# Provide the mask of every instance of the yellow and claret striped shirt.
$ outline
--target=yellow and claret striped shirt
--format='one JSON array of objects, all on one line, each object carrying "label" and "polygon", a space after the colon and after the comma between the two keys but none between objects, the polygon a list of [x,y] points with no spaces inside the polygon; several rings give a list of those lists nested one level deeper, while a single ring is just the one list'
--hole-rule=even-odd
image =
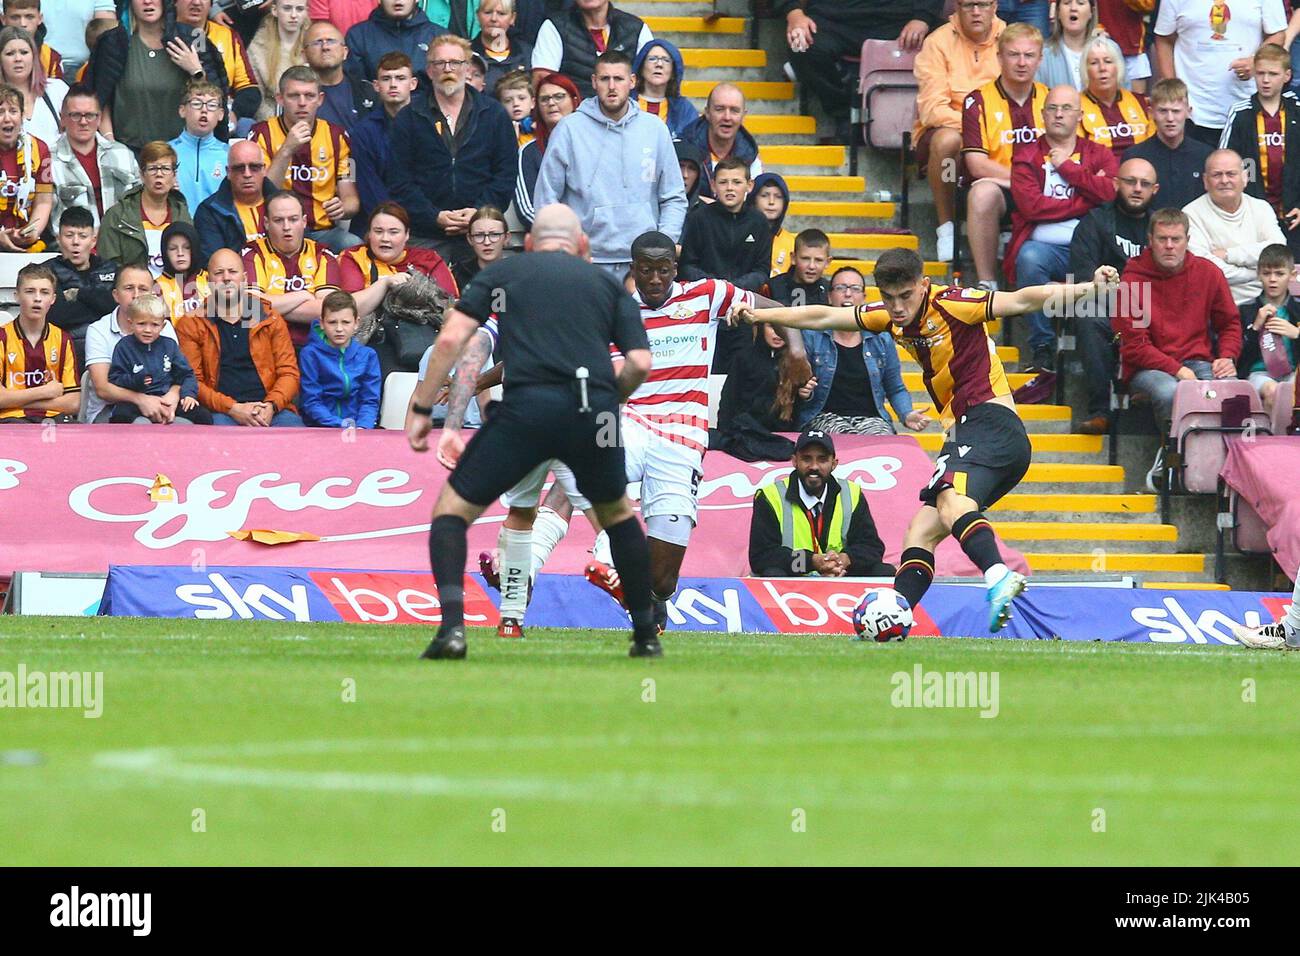
[{"label": "yellow and claret striped shirt", "polygon": [[1080,123],[1080,133],[1084,137],[1110,149],[1120,159],[1128,148],[1144,141],[1154,135],[1154,125],[1151,118],[1149,103],[1143,94],[1120,89],[1118,97],[1113,104],[1103,104],[1089,93],[1085,92],[1081,98],[1082,112]]},{"label": "yellow and claret striped shirt", "polygon": [[946,429],[971,407],[996,397],[1010,395],[1011,389],[994,343],[983,325],[992,318],[993,293],[989,290],[932,284],[928,291],[926,304],[916,319],[903,326],[894,324],[881,301],[869,301],[857,307],[855,317],[860,329],[875,333],[888,331],[921,366],[924,384]]},{"label": "yellow and claret striped shirt", "polygon": [[220,53],[225,69],[229,91],[236,92],[257,85],[254,72],[242,39],[229,27],[209,19],[206,23],[206,37]]},{"label": "yellow and claret striped shirt", "polygon": [[47,44],[41,44],[39,52],[40,62],[47,78],[64,79],[64,71],[61,55]]},{"label": "yellow and claret striped shirt", "polygon": [[1015,149],[1034,143],[1044,131],[1043,108],[1048,91],[1044,84],[1034,83],[1030,94],[1024,103],[1018,103],[1010,97],[999,79],[985,85],[968,95],[964,102],[962,124],[962,152],[982,152],[999,165],[1010,170]]},{"label": "yellow and claret striped shirt", "polygon": [[196,273],[185,276],[183,286],[176,276],[164,274],[155,279],[155,291],[169,307],[174,325],[182,316],[201,307],[210,292],[206,271],[201,270]]},{"label": "yellow and claret striped shirt", "polygon": [[[306,238],[298,254],[294,256],[281,255],[266,237],[251,242],[242,254],[246,279],[257,295],[269,299],[294,292],[307,291],[317,295],[340,288],[338,260],[332,254],[312,240]],[[288,322],[290,334],[296,346],[306,343],[309,330],[307,326],[297,322]]]},{"label": "yellow and claret striped shirt", "polygon": [[[71,340],[61,329],[47,322],[42,334],[34,345],[29,342],[15,319],[0,329],[0,381],[6,389],[20,389],[35,388],[57,381],[64,385],[64,394],[80,392],[80,382]],[[28,413],[22,406],[0,410],[0,419],[32,418],[37,420],[57,415],[54,411]]]},{"label": "yellow and claret striped shirt", "polygon": [[264,201],[260,201],[255,205],[250,206],[234,201],[234,205],[243,227],[246,239],[246,244],[261,238],[265,235],[265,225],[266,205]]},{"label": "yellow and claret striped shirt", "polygon": [[[35,197],[41,194],[52,194],[53,188],[49,147],[41,140],[24,132],[14,147],[8,149],[0,148],[0,227],[23,228],[28,222]],[[29,253],[42,250],[30,247]]]},{"label": "yellow and claret striped shirt", "polygon": [[[334,223],[324,210],[324,202],[337,195],[339,181],[352,179],[350,149],[345,130],[318,117],[310,141],[293,154],[280,186],[299,195],[308,201],[309,209],[307,230],[313,231],[332,227]],[[287,129],[283,117],[277,116],[254,125],[249,138],[260,146],[268,167],[287,138]]]}]

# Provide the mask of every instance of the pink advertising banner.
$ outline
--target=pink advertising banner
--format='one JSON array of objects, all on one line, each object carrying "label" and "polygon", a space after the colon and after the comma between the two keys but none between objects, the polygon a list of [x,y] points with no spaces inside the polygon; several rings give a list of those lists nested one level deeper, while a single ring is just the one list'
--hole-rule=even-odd
[{"label": "pink advertising banner", "polygon": [[[288,429],[68,425],[42,428],[16,426],[0,429],[0,503],[8,529],[0,540],[0,576],[21,570],[105,572],[111,564],[329,567],[377,570],[418,570],[428,568],[426,532],[432,507],[447,473],[432,454],[413,454],[402,433]],[[734,577],[748,574],[746,545],[755,490],[790,471],[790,463],[747,463],[711,452],[700,487],[700,518],[682,572],[691,577]],[[921,489],[934,467],[912,437],[843,437],[837,440],[840,477],[858,481],[866,493],[890,561],[896,562]],[[558,573],[580,573],[595,533],[581,516],[547,568]],[[471,530],[469,558],[474,571],[478,551],[493,548],[506,509],[497,501]],[[321,538],[272,546],[233,538],[228,533],[246,529],[307,533]],[[939,575],[974,575],[976,570],[950,538],[938,550]],[[1004,547],[1009,564],[1025,571],[1024,558]],[[159,475],[169,480],[172,491],[156,486]]]}]

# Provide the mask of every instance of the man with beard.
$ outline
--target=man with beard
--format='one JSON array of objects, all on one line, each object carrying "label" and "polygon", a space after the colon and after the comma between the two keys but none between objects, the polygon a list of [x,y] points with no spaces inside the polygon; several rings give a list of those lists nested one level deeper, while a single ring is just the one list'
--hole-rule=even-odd
[{"label": "man with beard", "polygon": [[416,92],[408,106],[397,114],[391,125],[390,194],[410,215],[414,244],[433,248],[450,264],[472,257],[467,237],[470,219],[480,207],[490,205],[505,210],[513,197],[517,168],[517,142],[514,126],[504,108],[493,98],[467,88],[466,73],[470,51],[468,40],[446,34],[430,45],[425,69],[434,87],[431,96]]},{"label": "man with beard", "polygon": [[[1075,231],[1070,249],[1071,275],[1093,275],[1098,267],[1109,264],[1121,274],[1130,259],[1140,254],[1146,247],[1151,208],[1159,189],[1155,168],[1145,159],[1131,158],[1122,163],[1116,177],[1116,198],[1111,202],[1093,209],[1083,217]],[[1116,374],[1116,353],[1109,313],[1099,301],[1096,315],[1075,315],[1076,342],[1087,383],[1087,418],[1079,427],[1080,433],[1097,435],[1107,433],[1110,426],[1109,387]]]},{"label": "man with beard", "polygon": [[794,576],[814,574],[831,577],[894,576],[897,568],[883,561],[885,547],[879,536],[866,499],[856,481],[839,481],[832,475],[838,463],[831,435],[819,430],[808,430],[799,437],[791,460],[794,470],[789,477],[778,479],[755,494],[749,540],[749,560],[752,573],[759,576]]}]

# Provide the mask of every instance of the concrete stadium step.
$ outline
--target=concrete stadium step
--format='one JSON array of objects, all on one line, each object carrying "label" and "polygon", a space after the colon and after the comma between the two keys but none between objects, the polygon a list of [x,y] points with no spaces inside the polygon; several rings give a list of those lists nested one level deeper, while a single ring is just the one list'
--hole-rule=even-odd
[{"label": "concrete stadium step", "polygon": [[[747,102],[747,109],[751,107],[749,101],[795,100],[794,85],[787,81],[742,81],[737,83]],[[711,91],[721,80],[694,80],[688,79],[681,84],[683,96],[703,102]],[[843,147],[833,147],[843,150]]]},{"label": "concrete stadium step", "polygon": [[1137,553],[1105,549],[1100,555],[1089,552],[1022,552],[1033,572],[1068,572],[1125,573],[1200,575],[1205,573],[1207,556],[1203,554],[1169,553]]},{"label": "concrete stadium step", "polygon": [[[894,203],[873,202],[849,200],[825,201],[814,201],[793,199],[786,214],[790,217],[809,217],[831,221],[838,219],[862,219],[888,221],[893,219],[896,207]],[[829,232],[839,232],[833,228],[823,230]]]},{"label": "concrete stadium step", "polygon": [[992,524],[999,535],[1018,549],[1026,548],[1025,542],[1032,542],[1031,549],[1039,553],[1080,553],[1096,547],[1109,548],[1108,542],[1123,542],[1123,552],[1145,554],[1168,553],[1170,545],[1176,542],[1179,530],[1173,525],[1146,523],[1085,522],[1068,524],[1061,522],[1016,522],[996,520]]},{"label": "concrete stadium step", "polygon": [[[643,18],[646,24],[657,37],[666,34],[694,34],[697,44],[701,34],[713,36],[747,36],[747,20],[739,17],[720,17],[711,21],[705,16],[678,16],[653,14]],[[680,47],[686,44],[675,44]]]},{"label": "concrete stadium step", "polygon": [[765,69],[769,63],[766,51],[759,49],[728,49],[689,47],[680,50],[689,76],[693,79],[708,79],[697,74],[697,70],[726,68],[735,70],[754,69]]},{"label": "concrete stadium step", "polygon": [[1008,495],[988,509],[997,520],[1016,522],[1049,520],[1064,523],[1078,522],[1101,523],[1151,523],[1157,512],[1157,497],[1152,495],[1122,494],[1033,493],[1016,491]]},{"label": "concrete stadium step", "polygon": [[[875,264],[875,260],[864,260],[844,258],[835,258],[830,261],[827,268],[828,274],[845,267],[857,269],[864,277],[867,283],[865,290],[866,298],[870,300],[878,297],[878,291],[870,283]],[[924,263],[924,274],[933,278],[941,278],[947,274],[948,264],[943,262],[931,261]]]},{"label": "concrete stadium step", "polygon": [[[883,250],[898,247],[913,249],[919,248],[919,238],[912,234],[874,233],[847,233],[842,232],[828,234],[834,251],[852,250]],[[837,177],[851,180],[854,177]]]},{"label": "concrete stadium step", "polygon": [[713,13],[713,3],[709,0],[627,0],[618,4],[618,8],[642,18],[669,16],[692,17],[704,17]]},{"label": "concrete stadium step", "polygon": [[782,146],[778,145],[763,149],[760,153],[764,169],[797,166],[806,166],[818,168],[838,169],[846,162],[846,151],[844,147],[831,145],[796,145]]},{"label": "concrete stadium step", "polygon": [[[818,131],[815,117],[796,114],[762,114],[750,113],[746,118],[744,124],[747,130],[756,136],[784,134],[789,135],[812,135]],[[863,189],[865,189],[865,181],[863,181]]]}]

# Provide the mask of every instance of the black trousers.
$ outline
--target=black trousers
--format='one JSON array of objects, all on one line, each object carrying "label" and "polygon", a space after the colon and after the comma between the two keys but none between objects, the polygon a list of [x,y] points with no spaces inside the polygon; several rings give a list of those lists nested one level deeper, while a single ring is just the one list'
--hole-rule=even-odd
[{"label": "black trousers", "polygon": [[856,66],[843,60],[847,56],[858,57],[865,39],[897,39],[900,31],[896,23],[891,22],[872,28],[855,25],[844,25],[822,18],[816,18],[817,31],[814,35],[812,48],[803,53],[790,52],[790,62],[800,82],[816,95],[826,113],[835,121],[847,121],[856,84]]},{"label": "black trousers", "polygon": [[1077,347],[1087,385],[1087,412],[1089,418],[1110,414],[1110,384],[1116,376],[1117,364],[1115,337],[1108,317],[1074,317],[1074,328]]}]

